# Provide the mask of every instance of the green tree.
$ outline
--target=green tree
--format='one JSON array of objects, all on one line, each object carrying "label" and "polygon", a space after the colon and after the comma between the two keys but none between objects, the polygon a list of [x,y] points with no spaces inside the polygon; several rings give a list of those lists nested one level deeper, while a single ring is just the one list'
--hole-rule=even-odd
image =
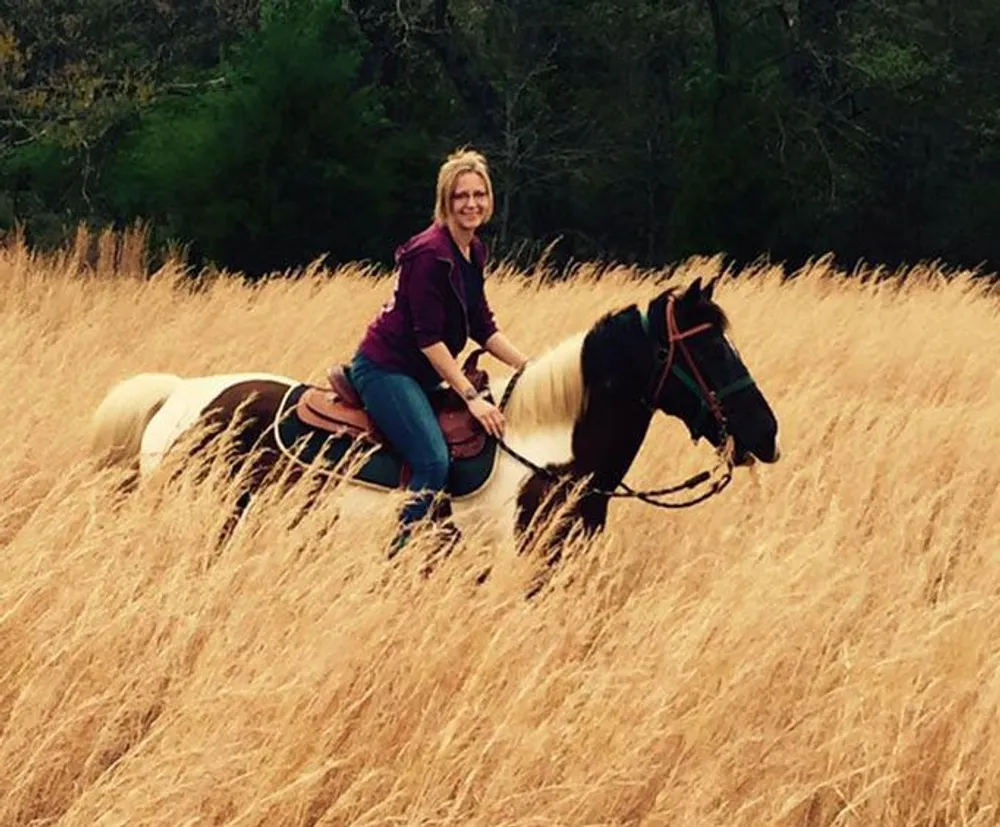
[{"label": "green tree", "polygon": [[362,43],[337,3],[321,1],[272,9],[266,25],[235,52],[225,70],[226,84],[187,100],[167,102],[144,111],[139,126],[117,154],[109,173],[109,197],[119,219],[138,214],[153,220],[160,233],[187,242],[195,255],[253,274],[296,265],[326,253],[336,260],[371,257],[387,250],[389,231],[400,214],[405,177],[399,174],[407,154],[413,150],[385,116],[378,90],[358,83]]}]

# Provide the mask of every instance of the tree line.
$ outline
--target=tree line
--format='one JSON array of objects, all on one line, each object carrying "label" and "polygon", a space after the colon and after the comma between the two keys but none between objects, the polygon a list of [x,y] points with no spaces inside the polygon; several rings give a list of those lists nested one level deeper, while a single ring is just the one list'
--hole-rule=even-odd
[{"label": "tree line", "polygon": [[146,220],[158,242],[184,245],[194,260],[255,274],[299,266],[319,257],[389,263],[394,245],[429,221],[436,166],[457,145],[473,145],[489,155],[497,189],[496,215],[486,234],[496,254],[529,261],[547,247],[555,260],[602,258],[656,267],[691,254],[724,253],[737,263],[766,257],[795,265],[829,251],[847,265],[859,259],[893,265],[927,258],[993,270],[1000,261],[1000,162],[999,5],[980,0],[416,0],[0,0],[0,230],[22,225],[35,245],[57,245],[82,221],[107,227]]}]

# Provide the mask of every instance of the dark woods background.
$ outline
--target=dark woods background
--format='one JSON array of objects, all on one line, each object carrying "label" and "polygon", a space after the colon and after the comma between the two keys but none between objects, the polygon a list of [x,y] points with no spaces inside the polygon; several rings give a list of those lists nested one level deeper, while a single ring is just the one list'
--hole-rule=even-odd
[{"label": "dark woods background", "polygon": [[22,224],[34,245],[60,244],[81,220],[100,227],[149,220],[156,241],[187,244],[191,259],[254,274],[301,265],[326,252],[330,263],[361,258],[388,264],[394,245],[429,221],[436,166],[455,145],[471,144],[489,154],[498,192],[497,212],[487,236],[498,255],[530,260],[556,238],[555,259],[599,257],[655,267],[690,254],[726,253],[739,263],[765,256],[794,265],[831,250],[845,266],[860,258],[893,265],[927,258],[993,270],[1000,264],[1000,48],[1000,5],[991,0],[232,0],[0,0],[0,229]]}]

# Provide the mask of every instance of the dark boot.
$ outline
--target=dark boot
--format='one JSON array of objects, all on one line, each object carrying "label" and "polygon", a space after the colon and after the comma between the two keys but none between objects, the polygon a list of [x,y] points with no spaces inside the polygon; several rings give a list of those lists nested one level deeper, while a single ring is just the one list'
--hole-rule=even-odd
[{"label": "dark boot", "polygon": [[429,519],[433,519],[435,515],[435,502],[431,495],[425,492],[412,498],[404,504],[397,516],[399,527],[396,534],[390,542],[387,552],[388,559],[392,560],[403,550],[410,541],[416,528]]},{"label": "dark boot", "polygon": [[408,525],[402,525],[390,542],[387,551],[387,559],[392,560],[401,552],[410,541],[412,533],[412,526]]},{"label": "dark boot", "polygon": [[449,557],[461,541],[462,535],[461,531],[452,519],[452,506],[447,496],[437,495],[424,518],[410,522],[404,522],[406,510],[401,516],[401,525],[388,548],[388,559],[392,561],[415,538],[425,538],[430,548],[421,571],[423,577],[428,577],[432,572],[439,561]]}]

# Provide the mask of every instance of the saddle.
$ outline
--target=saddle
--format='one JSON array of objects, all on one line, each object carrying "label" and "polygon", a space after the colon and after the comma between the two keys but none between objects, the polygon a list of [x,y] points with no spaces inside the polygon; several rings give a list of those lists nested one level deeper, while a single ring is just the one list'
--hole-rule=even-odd
[{"label": "saddle", "polygon": [[[365,409],[361,397],[351,381],[348,365],[335,364],[328,369],[328,388],[310,386],[300,396],[295,407],[296,414],[303,423],[336,436],[346,436],[389,448],[394,446],[379,430]],[[430,400],[447,443],[450,455],[454,460],[478,456],[486,446],[487,434],[480,423],[471,413],[462,397],[450,387],[443,386],[430,394]],[[463,373],[478,391],[488,392],[489,382],[487,373],[478,366],[478,359],[484,351],[480,349],[470,354],[462,365]]]}]

